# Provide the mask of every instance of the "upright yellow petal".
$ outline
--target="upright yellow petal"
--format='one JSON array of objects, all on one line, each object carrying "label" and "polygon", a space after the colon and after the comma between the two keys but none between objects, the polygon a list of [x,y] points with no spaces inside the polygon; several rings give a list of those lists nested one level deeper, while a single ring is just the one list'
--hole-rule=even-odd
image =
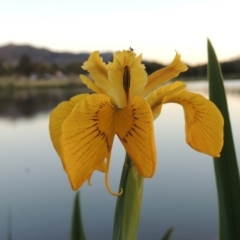
[{"label": "upright yellow petal", "polygon": [[61,148],[62,154],[62,159],[73,190],[77,190],[87,179],[89,179],[93,171],[97,168],[102,168],[101,164],[109,155],[111,151],[114,133],[113,130],[113,115],[115,110],[112,105],[109,97],[101,94],[94,94],[86,97],[74,107],[70,114],[62,124]]},{"label": "upright yellow petal", "polygon": [[176,77],[182,72],[187,71],[188,68],[187,67],[180,59],[180,54],[178,54],[177,51],[174,59],[170,65],[161,69],[156,71],[150,75],[149,75],[147,84],[143,92],[143,96],[149,95],[148,94],[159,86]]},{"label": "upright yellow petal", "polygon": [[92,79],[95,81],[96,85],[102,89],[104,89],[105,92],[107,92],[111,91],[112,87],[108,79],[108,74],[107,70],[106,65],[103,61],[99,54],[99,51],[93,51],[95,52],[91,53],[87,61],[85,61],[82,67],[83,69],[88,71]]},{"label": "upright yellow petal", "polygon": [[117,111],[115,115],[115,130],[118,136],[125,148],[128,154],[134,163],[138,170],[140,174],[144,177],[152,177],[155,171],[156,167],[156,151],[154,134],[153,123],[153,119],[151,111],[149,105],[143,98],[136,96],[128,107]]},{"label": "upright yellow petal", "polygon": [[50,117],[49,127],[50,135],[53,145],[59,156],[62,161],[62,155],[60,145],[60,138],[62,133],[61,128],[62,124],[64,121],[70,114],[74,106],[88,95],[89,94],[81,94],[75,96],[69,101],[65,101],[61,103],[51,112]]},{"label": "upright yellow petal", "polygon": [[130,68],[131,73],[130,71],[131,80],[130,78],[131,83],[130,88],[130,92],[129,101],[131,102],[134,97],[137,96],[142,96],[142,93],[146,85],[148,80],[148,76],[144,66],[142,63],[141,65],[142,55],[140,55],[133,60],[135,60],[132,64]]},{"label": "upright yellow petal", "polygon": [[185,118],[185,122],[186,140],[189,145],[196,150],[207,154],[215,157],[219,157],[223,144],[223,127],[224,121],[220,111],[218,109],[213,103],[201,95],[193,93],[186,91],[180,91],[175,94],[171,95],[164,98],[163,103],[172,102],[178,103],[182,105],[184,109]]},{"label": "upright yellow petal", "polygon": [[[137,56],[134,52],[130,51],[119,51],[115,53],[113,62],[107,65],[109,77],[109,81],[110,81],[113,87],[111,95],[115,100],[119,108],[127,107],[128,102],[132,102],[131,101],[135,95],[141,95],[141,94],[147,82],[147,74],[145,68],[143,64],[141,64],[142,57],[141,55]],[[123,83],[124,67],[128,66],[130,70],[130,83],[129,90],[128,94],[124,91]]]},{"label": "upright yellow petal", "polygon": [[96,93],[106,94],[106,92],[101,88],[97,86],[94,82],[84,75],[83,76],[81,73],[80,78],[84,84],[89,88],[87,89],[90,89]]}]

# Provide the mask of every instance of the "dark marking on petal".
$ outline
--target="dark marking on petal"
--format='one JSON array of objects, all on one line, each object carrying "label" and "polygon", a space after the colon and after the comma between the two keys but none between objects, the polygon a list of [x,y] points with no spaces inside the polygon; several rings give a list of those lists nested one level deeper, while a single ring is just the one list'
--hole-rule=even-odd
[{"label": "dark marking on petal", "polygon": [[126,93],[128,94],[130,86],[130,70],[129,66],[125,66],[124,68],[123,77],[123,87]]},{"label": "dark marking on petal", "polygon": [[131,136],[133,136],[131,132],[131,128],[126,134],[126,137]]},{"label": "dark marking on petal", "polygon": [[134,123],[133,126],[134,126],[140,130],[146,133],[147,133],[145,130]]}]

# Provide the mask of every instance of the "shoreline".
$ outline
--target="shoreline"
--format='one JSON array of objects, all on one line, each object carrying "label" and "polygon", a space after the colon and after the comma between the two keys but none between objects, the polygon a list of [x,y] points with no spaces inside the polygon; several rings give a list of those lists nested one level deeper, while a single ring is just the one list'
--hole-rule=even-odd
[{"label": "shoreline", "polygon": [[[86,85],[82,83],[80,78],[78,77],[69,78],[63,79],[42,79],[32,80],[25,77],[18,77],[20,78],[12,77],[0,77],[0,91],[2,90],[25,89],[40,89],[61,88],[86,88]],[[196,82],[207,81],[207,77],[203,78],[185,78],[182,77],[171,80],[171,82],[175,80],[186,82]],[[225,77],[224,81],[239,81],[240,78],[233,78],[229,77]]]},{"label": "shoreline", "polygon": [[77,78],[61,79],[50,79],[52,80],[44,79],[33,80],[26,78],[20,78],[6,77],[8,78],[1,77],[0,80],[0,89],[4,90],[5,89],[23,89],[42,88],[68,88],[85,87],[85,85],[81,82],[80,78],[75,77]]}]

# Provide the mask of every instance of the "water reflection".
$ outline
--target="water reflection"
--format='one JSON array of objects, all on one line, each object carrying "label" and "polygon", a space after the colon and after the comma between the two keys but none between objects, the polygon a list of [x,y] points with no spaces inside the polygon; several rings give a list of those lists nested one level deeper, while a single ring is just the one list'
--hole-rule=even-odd
[{"label": "water reflection", "polygon": [[[208,95],[208,82],[206,81],[192,81],[188,82],[187,81],[187,85],[188,89],[191,89],[191,91],[195,92],[195,91],[205,95]],[[227,95],[228,94],[232,96],[234,95],[239,96],[240,94],[240,80],[227,80],[229,81],[225,81],[224,84]]]},{"label": "water reflection", "polygon": [[[40,90],[38,89],[18,90],[0,91],[0,117],[8,117],[14,119],[21,117],[32,117],[39,113],[49,112],[51,110],[59,103],[65,100],[69,100],[73,96],[85,92],[89,92],[89,89],[85,88],[79,88],[75,89],[44,89]],[[188,82],[187,87],[193,91],[200,92],[207,95],[208,90],[206,81],[200,81],[196,82]],[[240,81],[226,81],[225,85],[227,93],[233,96],[233,95],[240,96]]]},{"label": "water reflection", "polygon": [[84,88],[79,88],[75,89],[36,89],[20,90],[16,90],[4,91],[0,92],[0,117],[8,117],[14,119],[21,117],[32,117],[39,113],[48,112],[54,108],[60,102],[65,100],[69,100],[73,96],[85,92],[89,92],[89,90]]},{"label": "water reflection", "polygon": [[[27,240],[57,239],[62,240],[70,238],[72,206],[74,194],[71,189],[58,157],[52,146],[48,131],[48,123],[49,111],[60,102],[68,99],[81,91],[80,89],[68,90],[55,89],[57,90],[27,91],[21,91],[9,94],[1,93],[0,130],[1,134],[0,143],[1,148],[0,155],[0,239],[7,239],[8,207],[12,205],[12,239]],[[160,116],[155,123],[155,130],[158,159],[156,174],[152,179],[146,179],[144,183],[144,192],[141,219],[138,240],[157,239],[171,226],[175,227],[172,240],[181,240],[186,239],[203,240],[218,239],[218,212],[213,165],[210,157],[192,150],[185,141],[183,109],[177,104],[165,104]],[[86,230],[87,239],[98,240],[100,235],[102,239],[111,239],[115,203],[116,198],[108,194],[104,185],[104,176],[100,173],[94,173],[92,179],[93,186],[89,187],[86,183],[81,189],[83,222]],[[240,115],[240,93],[234,85],[227,95],[238,160],[240,156],[240,127],[239,123]],[[123,148],[116,137],[113,147],[110,175],[111,187],[117,191],[121,174],[124,155]],[[206,83],[200,84],[188,83],[189,89],[207,95]]]}]

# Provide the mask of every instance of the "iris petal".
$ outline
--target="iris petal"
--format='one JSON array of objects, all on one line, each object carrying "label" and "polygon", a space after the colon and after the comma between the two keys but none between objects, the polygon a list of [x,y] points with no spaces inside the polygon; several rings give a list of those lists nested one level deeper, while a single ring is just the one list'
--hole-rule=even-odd
[{"label": "iris petal", "polygon": [[[62,124],[65,120],[70,114],[74,106],[86,97],[89,94],[82,94],[74,96],[70,101],[65,101],[61,103],[51,112],[50,117],[49,127],[50,135],[53,145],[59,156],[62,161],[62,153],[60,145],[60,140],[62,133],[62,132],[61,128]],[[65,170],[65,166],[63,166],[64,168]]]},{"label": "iris petal", "polygon": [[148,94],[159,86],[176,77],[182,72],[187,71],[188,68],[187,67],[180,59],[180,54],[176,53],[175,57],[171,64],[168,66],[156,71],[150,75],[149,74],[148,81],[148,82],[143,92],[143,96],[149,95]]},{"label": "iris petal", "polygon": [[80,75],[80,77],[83,83],[90,89],[96,93],[106,94],[106,93],[103,89],[99,87],[92,81],[87,77],[84,75]]},{"label": "iris petal", "polygon": [[[132,100],[134,96],[141,94],[147,82],[147,74],[144,66],[141,62],[142,57],[141,55],[137,56],[134,52],[130,51],[118,51],[114,56],[113,62],[107,65],[108,71],[109,80],[113,87],[110,94],[116,102],[119,108],[126,107],[128,103]],[[123,83],[124,67],[127,66],[130,68],[130,83],[129,96],[124,90]]]},{"label": "iris petal", "polygon": [[98,164],[104,163],[105,158],[109,157],[112,146],[114,133],[113,132],[113,114],[115,110],[113,108],[109,97],[101,94],[94,94],[86,97],[74,107],[70,114],[62,124],[62,135],[60,140],[62,153],[62,160],[69,178],[73,190],[77,190],[91,175],[94,170],[103,166]]},{"label": "iris petal", "polygon": [[218,109],[213,103],[201,95],[193,93],[186,91],[180,91],[175,94],[167,96],[163,99],[163,103],[174,102],[182,105],[184,109],[185,119],[185,124],[186,140],[189,145],[194,149],[200,152],[202,152],[215,157],[219,157],[223,144],[223,127],[224,121],[220,111]]},{"label": "iris petal", "polygon": [[118,136],[125,148],[128,154],[134,163],[138,170],[140,174],[144,177],[152,177],[155,171],[156,167],[156,151],[154,134],[152,113],[148,103],[143,98],[136,96],[133,100],[131,104],[127,107],[116,112],[115,117],[115,130]]},{"label": "iris petal", "polygon": [[85,61],[82,67],[83,69],[88,71],[90,75],[91,78],[95,81],[96,85],[102,89],[104,89],[104,91],[108,93],[111,92],[112,88],[112,87],[108,79],[108,74],[107,70],[106,65],[103,61],[99,54],[99,51],[94,51],[96,52],[91,53],[87,61]]},{"label": "iris petal", "polygon": [[154,119],[156,119],[159,115],[161,111],[163,100],[166,96],[170,95],[175,94],[175,93],[185,89],[186,87],[186,86],[183,82],[177,81],[172,84],[168,85],[167,85],[155,90],[147,96],[147,99],[146,99],[150,106],[151,107]]},{"label": "iris petal", "polygon": [[153,121],[160,114],[162,105],[166,103],[174,102],[182,105],[185,113],[185,127],[187,143],[196,150],[213,156],[218,157],[223,145],[223,119],[221,113],[214,104],[202,96],[185,90],[186,86],[183,82],[178,82],[156,89],[159,86],[187,70],[187,66],[181,61],[178,52],[170,65],[153,73],[148,77],[143,64],[141,64],[142,56],[138,56],[132,51],[124,51],[116,52],[112,63],[104,64],[97,50],[90,55],[88,60],[84,63],[83,68],[89,72],[90,78],[83,75],[79,76],[87,87],[97,93],[92,95],[84,94],[78,95],[60,104],[51,112],[49,128],[52,141],[70,181],[72,188],[76,191],[86,180],[90,181],[94,169],[105,172],[105,184],[109,192],[114,195],[121,195],[122,191],[115,193],[111,190],[108,177],[113,137],[116,133],[142,177],[152,177],[156,168],[156,149],[155,145]]}]

